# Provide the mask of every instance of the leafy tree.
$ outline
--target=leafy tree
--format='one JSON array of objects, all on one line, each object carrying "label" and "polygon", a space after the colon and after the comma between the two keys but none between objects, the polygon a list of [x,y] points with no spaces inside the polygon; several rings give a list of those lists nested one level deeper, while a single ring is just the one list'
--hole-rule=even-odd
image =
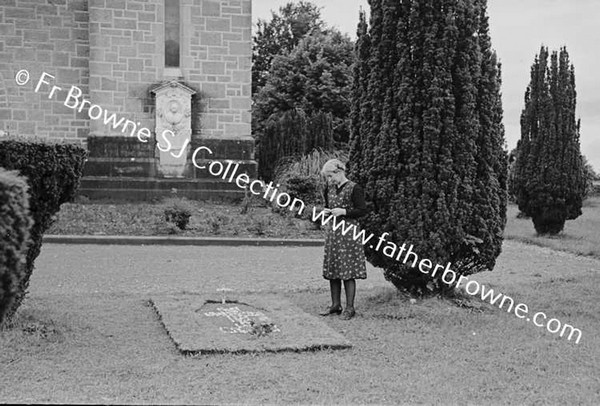
[{"label": "leafy tree", "polygon": [[515,188],[515,176],[516,160],[518,153],[519,143],[515,148],[509,152],[508,157],[508,198],[511,203],[516,203]]},{"label": "leafy tree", "polygon": [[254,38],[253,67],[253,100],[252,129],[257,145],[259,164],[259,175],[266,180],[271,179],[278,160],[284,157],[309,153],[314,148],[321,148],[327,151],[332,149],[334,144],[338,147],[346,146],[349,136],[349,124],[351,77],[351,68],[354,58],[352,41],[337,30],[328,28],[322,20],[319,8],[309,2],[301,1],[297,3],[290,3],[279,9],[279,13],[273,13],[271,21],[259,21],[257,34]]},{"label": "leafy tree", "polygon": [[531,68],[531,80],[525,92],[525,105],[521,117],[521,136],[515,172],[515,192],[520,210],[532,218],[536,231],[540,234],[558,234],[564,227],[565,221],[577,218],[582,213],[581,209],[586,185],[584,166],[580,151],[579,138],[580,121],[575,119],[576,96],[574,67],[570,63],[566,48],[561,48],[559,53],[554,52],[550,56],[547,48],[542,46]]},{"label": "leafy tree", "polygon": [[584,155],[584,164],[587,169],[587,170],[590,175],[591,179],[596,181],[600,181],[600,172],[597,172],[594,168],[587,160]]},{"label": "leafy tree", "polygon": [[309,2],[301,1],[297,3],[290,2],[279,8],[279,13],[273,12],[270,22],[259,18],[256,33],[253,38],[252,94],[257,93],[266,83],[272,60],[275,56],[286,54],[292,51],[304,37],[314,32],[326,32],[324,23],[321,18],[320,8]]},{"label": "leafy tree", "polygon": [[361,13],[355,50],[357,57],[354,72],[350,166],[351,176],[364,186],[372,209],[363,222],[363,227],[377,235],[388,232],[386,247],[378,250],[366,245],[367,258],[373,265],[384,268],[385,277],[397,287],[421,294],[446,291],[450,286],[442,281],[442,271],[433,276],[425,274],[408,262],[397,261],[393,247],[405,245],[406,251],[412,245],[419,258],[445,265],[451,261],[451,269],[462,276],[493,268],[501,249],[502,235],[506,220],[507,155],[504,149],[504,134],[500,93],[500,67],[491,48],[485,0],[459,0],[423,1],[371,0],[370,25]]},{"label": "leafy tree", "polygon": [[584,199],[589,197],[593,195],[595,191],[594,181],[600,180],[600,175],[596,173],[592,165],[590,164],[585,156],[582,156],[586,184],[585,188]]},{"label": "leafy tree", "polygon": [[348,143],[349,131],[350,96],[352,81],[352,65],[354,60],[353,43],[349,38],[333,29],[329,34],[314,33],[304,38],[291,53],[275,57],[266,83],[255,97],[253,112],[253,128],[259,144],[267,122],[273,115],[277,116],[293,109],[301,109],[308,115],[323,113],[332,114],[334,141],[343,144]]}]

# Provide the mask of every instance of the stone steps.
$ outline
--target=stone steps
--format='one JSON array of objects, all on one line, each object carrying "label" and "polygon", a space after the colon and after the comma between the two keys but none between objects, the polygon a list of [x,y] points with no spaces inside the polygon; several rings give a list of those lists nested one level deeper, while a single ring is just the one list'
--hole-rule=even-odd
[{"label": "stone steps", "polygon": [[80,187],[78,191],[78,196],[84,196],[92,200],[107,199],[122,201],[149,201],[175,195],[181,197],[198,200],[204,200],[216,198],[222,198],[235,200],[244,198],[244,190],[238,187],[234,182],[230,183],[219,179],[150,178],[128,177],[121,177],[87,176],[82,178]]}]

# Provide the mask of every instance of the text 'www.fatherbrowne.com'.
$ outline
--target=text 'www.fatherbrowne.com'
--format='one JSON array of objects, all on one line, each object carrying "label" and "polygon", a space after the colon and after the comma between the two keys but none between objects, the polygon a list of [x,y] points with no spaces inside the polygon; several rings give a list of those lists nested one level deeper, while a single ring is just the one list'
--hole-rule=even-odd
[{"label": "text 'www.fatherbrowne.com'", "polygon": [[[514,308],[514,313],[518,318],[533,322],[537,327],[545,327],[551,334],[558,334],[561,338],[568,333],[567,340],[575,339],[575,343],[579,343],[582,335],[582,331],[568,324],[563,324],[559,319],[553,318],[549,319],[544,312],[537,312],[528,317],[531,314],[527,305],[523,303],[515,304],[511,297],[499,292],[498,293],[482,284],[463,275],[458,276],[451,268],[450,262],[445,265],[436,264],[434,268],[432,261],[426,258],[419,259],[418,255],[413,250],[414,246],[410,245],[407,250],[406,242],[400,246],[384,238],[390,234],[386,232],[379,236],[376,246],[371,244],[370,248],[379,251],[385,242],[382,252],[388,257],[403,263],[412,262],[411,268],[418,267],[419,271],[425,274],[430,274],[432,278],[441,274],[441,280],[448,285],[457,289],[463,284],[465,292],[472,296],[480,295],[481,299],[502,309],[506,305],[506,311],[511,312]],[[366,245],[374,238],[373,234],[366,235],[365,230],[358,230],[355,224],[350,224],[339,218],[330,214],[328,216],[323,210],[317,213],[317,209],[313,207],[312,221],[319,221],[324,226],[329,224],[334,231],[339,231],[343,236],[350,234],[354,241],[359,241],[362,245]]]},{"label": "text 'www.fatherbrowne.com'", "polygon": [[[530,313],[527,305],[521,302],[514,307],[514,301],[511,297],[487,288],[476,281],[455,273],[450,267],[450,262],[445,266],[437,264],[426,258],[419,259],[418,255],[413,251],[413,244],[407,250],[406,243],[399,247],[391,241],[386,240],[387,232],[379,236],[377,244],[368,246],[378,251],[385,244],[382,250],[383,254],[405,264],[411,259],[413,268],[418,267],[419,271],[434,278],[440,271],[442,281],[450,286],[458,289],[464,282],[464,289],[470,296],[481,295],[481,299],[502,308],[507,304],[507,312],[513,311],[517,317],[532,322],[538,327],[545,327],[551,334],[557,334],[561,337],[568,333],[567,340],[574,338],[578,344],[582,335],[582,331],[555,318],[548,320],[544,312],[536,312],[531,318],[527,317]],[[297,211],[298,215],[302,214],[306,207],[303,201],[278,190],[279,184],[275,186],[271,181],[267,184],[260,180],[253,180],[245,173],[238,173],[239,163],[231,160],[213,160],[207,164],[204,159],[197,159],[201,153],[212,155],[212,151],[207,146],[199,146],[191,155],[192,164],[199,169],[207,169],[211,175],[236,184],[240,188],[250,192],[291,211]],[[84,98],[82,90],[76,86],[70,86],[66,95],[62,101],[64,106],[80,112],[86,110],[88,117],[93,120],[102,120],[104,124],[138,139],[141,142],[147,142],[152,136],[150,129],[137,122],[116,115]],[[374,234],[368,234],[363,230],[358,230],[356,226],[323,211],[318,212],[313,206],[312,222],[320,221],[323,226],[330,225],[334,231],[338,231],[344,236],[350,233],[355,241],[359,241],[364,246],[374,239]],[[38,80],[34,89],[36,93],[46,90],[48,99],[60,99],[59,94],[65,94],[63,88],[54,84],[55,76],[43,71]],[[162,152],[169,152],[177,159],[180,155],[173,155],[169,139],[176,135],[169,130],[165,130],[162,134],[156,134],[163,141],[157,145]],[[20,87],[30,83],[30,73],[25,69],[20,69],[15,76],[15,81]],[[181,151],[186,151],[188,140]],[[227,162],[226,167],[221,161]],[[428,273],[433,267],[433,273]]]}]

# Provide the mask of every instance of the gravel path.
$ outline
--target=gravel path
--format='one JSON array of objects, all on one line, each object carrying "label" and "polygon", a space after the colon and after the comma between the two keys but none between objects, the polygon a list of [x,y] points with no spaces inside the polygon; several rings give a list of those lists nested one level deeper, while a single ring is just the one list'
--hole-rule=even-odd
[{"label": "gravel path", "polygon": [[[321,275],[322,247],[217,247],[159,246],[59,245],[44,245],[31,281],[31,294],[127,293],[148,294],[160,292],[175,293],[183,291],[192,292],[216,292],[217,288],[225,287],[241,291],[294,291],[310,289],[326,289],[328,285]],[[380,271],[370,267],[369,279],[362,284],[363,288],[386,285]]]},{"label": "gravel path", "polygon": [[[278,292],[327,289],[328,285],[321,275],[321,267],[323,255],[322,247],[224,247],[69,245],[45,244],[37,261],[30,287],[30,295],[114,293],[139,294],[190,292],[216,292],[217,288],[225,287],[241,291],[267,291]],[[506,287],[523,282],[524,277],[530,279],[559,277],[564,278],[574,274],[600,271],[600,261],[590,258],[514,242],[506,241],[494,271],[477,274],[471,277],[483,283],[500,283]],[[368,279],[359,283],[359,289],[367,289],[380,286],[391,286],[383,278],[381,270],[368,265]]]}]

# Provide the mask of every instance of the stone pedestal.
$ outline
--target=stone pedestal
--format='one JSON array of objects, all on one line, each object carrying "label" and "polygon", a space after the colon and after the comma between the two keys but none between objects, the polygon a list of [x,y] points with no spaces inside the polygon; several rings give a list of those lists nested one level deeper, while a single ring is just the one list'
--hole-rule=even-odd
[{"label": "stone pedestal", "polygon": [[133,177],[152,178],[157,176],[157,160],[155,156],[156,141],[151,139],[146,143],[140,142],[136,137],[122,136],[93,136],[88,138],[87,146],[89,152],[89,156],[84,167],[84,177]]},{"label": "stone pedestal", "polygon": [[[238,169],[236,174],[246,173],[253,180],[257,175],[257,163],[254,157],[255,142],[251,136],[243,134],[241,129],[226,123],[222,126],[225,134],[215,133],[209,129],[203,134],[204,127],[210,127],[209,116],[203,114],[204,105],[198,97],[193,89],[177,81],[168,81],[150,89],[150,93],[155,95],[155,134],[147,143],[142,142],[136,137],[122,136],[88,137],[90,155],[85,167],[79,194],[95,199],[108,197],[115,200],[150,200],[173,195],[174,191],[179,196],[197,199],[209,199],[216,198],[239,199],[244,198],[244,191],[235,184],[210,174],[207,168],[212,161],[220,161],[225,166],[231,163]],[[192,162],[193,154],[199,147],[201,151]]]}]

